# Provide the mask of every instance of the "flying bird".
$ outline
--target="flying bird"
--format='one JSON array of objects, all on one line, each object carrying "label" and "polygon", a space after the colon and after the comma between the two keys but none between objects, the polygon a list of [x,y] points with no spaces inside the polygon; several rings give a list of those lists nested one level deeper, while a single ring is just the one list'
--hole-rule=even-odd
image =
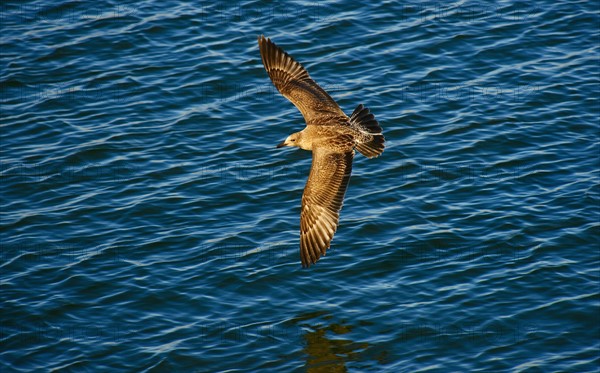
[{"label": "flying bird", "polygon": [[257,38],[263,64],[273,84],[282,95],[294,104],[304,117],[307,126],[301,131],[292,134],[276,147],[295,146],[312,152],[312,165],[302,198],[300,225],[300,255],[303,268],[316,263],[329,247],[339,223],[339,215],[350,178],[355,149],[368,158],[378,157],[383,151],[385,141],[380,125],[367,108],[360,103],[349,117],[344,113],[330,95],[311,78],[305,68],[269,39],[261,35]]}]

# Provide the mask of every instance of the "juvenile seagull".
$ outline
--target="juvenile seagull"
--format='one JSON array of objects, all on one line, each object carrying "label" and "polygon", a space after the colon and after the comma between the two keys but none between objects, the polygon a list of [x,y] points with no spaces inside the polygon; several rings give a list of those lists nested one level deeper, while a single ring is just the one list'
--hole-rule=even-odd
[{"label": "juvenile seagull", "polygon": [[309,75],[302,65],[296,61],[269,39],[261,35],[258,42],[263,64],[277,90],[297,107],[304,117],[307,126],[301,131],[292,134],[276,147],[293,146],[312,151],[312,167],[303,193],[300,222],[300,253],[303,267],[309,267],[326,254],[338,225],[340,212],[350,177],[355,148],[366,157],[373,158],[383,153],[385,140],[380,126],[368,109],[361,104],[354,111],[349,118],[338,105]]}]

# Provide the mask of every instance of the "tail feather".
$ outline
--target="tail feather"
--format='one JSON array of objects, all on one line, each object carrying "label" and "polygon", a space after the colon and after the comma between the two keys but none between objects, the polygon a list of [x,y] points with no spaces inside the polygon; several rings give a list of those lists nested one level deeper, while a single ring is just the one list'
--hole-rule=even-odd
[{"label": "tail feather", "polygon": [[367,130],[370,133],[381,133],[382,129],[372,113],[371,114],[369,109],[360,104],[357,107],[352,114],[350,118],[350,122],[357,125],[363,129]]},{"label": "tail feather", "polygon": [[356,146],[356,148],[360,153],[369,158],[379,156],[383,151],[385,147],[385,139],[382,133],[382,129],[381,127],[369,109],[360,104],[354,111],[350,117],[350,124],[361,131],[364,135],[364,137]]}]

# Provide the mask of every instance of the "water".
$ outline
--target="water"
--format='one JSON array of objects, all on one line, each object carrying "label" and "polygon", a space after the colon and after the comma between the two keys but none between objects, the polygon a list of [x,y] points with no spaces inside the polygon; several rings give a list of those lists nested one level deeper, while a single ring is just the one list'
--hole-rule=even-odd
[{"label": "water", "polygon": [[[393,372],[435,371],[598,372],[600,363],[599,144],[599,12],[597,3],[584,1],[488,2],[388,2],[366,5],[348,1],[269,3],[257,1],[181,3],[172,1],[148,1],[131,4],[103,0],[92,2],[27,2],[1,5],[1,118],[1,359],[2,371]],[[299,206],[310,163],[309,152],[274,147],[289,134],[303,128],[303,119],[294,106],[274,91],[260,60],[256,38],[264,33],[294,56],[349,114],[361,102],[371,109],[383,126],[388,146],[381,157],[370,160],[357,155],[337,234],[326,257],[309,269],[301,269],[299,251]]]}]

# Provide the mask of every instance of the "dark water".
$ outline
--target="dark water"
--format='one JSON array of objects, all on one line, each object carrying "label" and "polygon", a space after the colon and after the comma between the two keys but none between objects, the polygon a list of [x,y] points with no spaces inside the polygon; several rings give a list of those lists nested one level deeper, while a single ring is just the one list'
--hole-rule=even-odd
[{"label": "dark water", "polygon": [[[599,148],[600,80],[599,11],[597,2],[559,0],[531,2],[389,2],[365,5],[350,1],[285,2],[199,2],[191,6],[172,1],[148,1],[125,5],[117,1],[37,2],[2,3],[1,9],[1,305],[1,371],[394,372],[432,371],[599,372],[600,359],[600,175]],[[301,269],[299,253],[299,206],[311,156],[302,150],[274,149],[277,143],[304,126],[300,113],[273,89],[260,61],[256,38],[260,33],[270,37],[306,66],[311,75],[350,113],[360,102],[371,108],[384,128],[388,146],[380,158],[369,160],[357,154],[339,228],[328,255],[309,269]]]}]

